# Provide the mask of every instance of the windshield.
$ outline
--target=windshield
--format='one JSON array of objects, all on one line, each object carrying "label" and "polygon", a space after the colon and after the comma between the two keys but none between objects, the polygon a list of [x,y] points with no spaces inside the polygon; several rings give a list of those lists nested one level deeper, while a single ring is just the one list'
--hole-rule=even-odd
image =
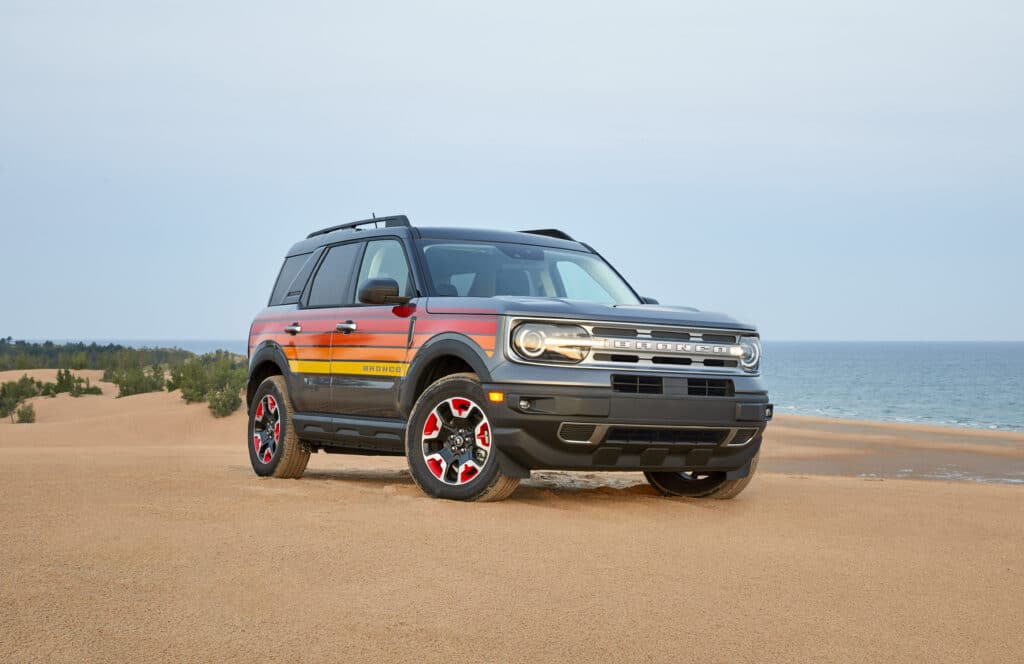
[{"label": "windshield", "polygon": [[445,241],[423,242],[422,249],[430,276],[433,294],[437,296],[466,296],[471,297],[522,296],[560,298],[606,304],[638,304],[639,300],[627,283],[601,258],[591,253],[556,249],[533,245],[497,242]]}]

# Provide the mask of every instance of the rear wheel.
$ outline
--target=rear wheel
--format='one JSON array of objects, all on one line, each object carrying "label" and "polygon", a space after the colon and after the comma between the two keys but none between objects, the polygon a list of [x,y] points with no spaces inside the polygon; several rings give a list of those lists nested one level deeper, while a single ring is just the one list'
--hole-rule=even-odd
[{"label": "rear wheel", "polygon": [[456,500],[494,501],[504,499],[514,491],[520,480],[502,474],[496,455],[485,395],[475,374],[461,373],[441,378],[426,389],[416,402],[409,417],[406,433],[406,451],[412,477],[418,486],[430,496]]},{"label": "rear wheel", "polygon": [[283,377],[272,376],[265,379],[258,388],[250,405],[248,431],[248,445],[250,460],[254,471],[257,475],[281,478],[300,478],[308,463],[310,451],[302,446],[295,431],[292,420],[293,409]]},{"label": "rear wheel", "polygon": [[735,497],[745,489],[752,479],[757,467],[759,452],[751,461],[748,475],[742,479],[728,480],[725,472],[702,472],[698,471],[677,473],[667,472],[644,472],[645,477],[651,485],[663,495],[677,497],[702,497],[720,499],[730,499]]}]

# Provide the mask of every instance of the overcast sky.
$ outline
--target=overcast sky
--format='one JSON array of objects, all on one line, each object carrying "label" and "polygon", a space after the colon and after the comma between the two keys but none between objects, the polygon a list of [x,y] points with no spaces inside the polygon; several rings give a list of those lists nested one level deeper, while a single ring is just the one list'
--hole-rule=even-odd
[{"label": "overcast sky", "polygon": [[266,299],[287,246],[315,228],[371,215],[407,213],[415,224],[480,226],[499,229],[559,227],[599,248],[643,293],[670,303],[724,311],[758,324],[767,339],[1024,339],[1024,5],[1016,1],[696,2],[364,2],[62,2],[0,0],[0,333],[31,338],[241,338]]}]

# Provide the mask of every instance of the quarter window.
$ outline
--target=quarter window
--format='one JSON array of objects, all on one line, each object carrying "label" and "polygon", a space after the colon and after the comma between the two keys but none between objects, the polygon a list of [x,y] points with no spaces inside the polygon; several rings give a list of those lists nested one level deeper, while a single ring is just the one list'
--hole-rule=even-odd
[{"label": "quarter window", "polygon": [[281,304],[291,291],[291,287],[295,278],[308,259],[310,254],[302,254],[286,258],[282,267],[270,299],[269,305],[272,306]]}]

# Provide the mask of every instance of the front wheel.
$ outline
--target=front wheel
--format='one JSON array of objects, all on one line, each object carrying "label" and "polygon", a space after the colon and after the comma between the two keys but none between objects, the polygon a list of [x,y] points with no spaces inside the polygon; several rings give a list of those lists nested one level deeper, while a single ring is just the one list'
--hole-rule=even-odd
[{"label": "front wheel", "polygon": [[698,471],[677,473],[669,472],[644,472],[647,481],[663,495],[675,497],[693,497],[723,499],[732,499],[744,490],[753,478],[758,462],[759,452],[751,461],[748,476],[739,479],[727,480],[725,472],[702,472]]},{"label": "front wheel", "polygon": [[509,497],[520,481],[501,472],[494,445],[492,428],[486,410],[488,402],[476,374],[461,373],[443,377],[428,387],[417,400],[409,417],[406,433],[406,452],[412,477],[421,490],[433,497],[456,500],[496,501]]}]

